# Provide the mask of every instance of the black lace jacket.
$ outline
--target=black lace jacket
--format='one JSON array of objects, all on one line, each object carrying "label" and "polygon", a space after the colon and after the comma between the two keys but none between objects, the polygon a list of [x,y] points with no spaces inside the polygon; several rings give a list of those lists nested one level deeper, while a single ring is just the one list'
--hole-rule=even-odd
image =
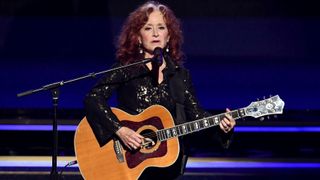
[{"label": "black lace jacket", "polygon": [[[180,124],[185,122],[194,120],[211,115],[201,108],[196,98],[189,73],[185,68],[175,65],[169,57],[166,57],[167,67],[163,70],[164,76],[163,82],[159,84],[155,84],[153,75],[146,65],[137,66],[130,68],[115,71],[104,76],[91,90],[86,96],[84,101],[87,119],[101,147],[105,144],[114,136],[116,131],[121,127],[121,124],[117,118],[112,112],[107,102],[113,92],[117,94],[118,108],[119,108],[131,114],[137,114],[152,105],[159,104],[167,108],[175,118],[175,123]],[[223,146],[228,146],[231,133],[225,134],[218,128],[213,128],[217,133],[213,134],[220,137]],[[113,67],[119,67],[118,63]]]}]

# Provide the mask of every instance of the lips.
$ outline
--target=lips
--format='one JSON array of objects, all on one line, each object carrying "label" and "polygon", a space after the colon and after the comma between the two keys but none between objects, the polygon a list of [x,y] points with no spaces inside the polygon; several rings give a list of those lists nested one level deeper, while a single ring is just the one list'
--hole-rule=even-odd
[{"label": "lips", "polygon": [[152,43],[160,43],[160,40],[153,40]]}]

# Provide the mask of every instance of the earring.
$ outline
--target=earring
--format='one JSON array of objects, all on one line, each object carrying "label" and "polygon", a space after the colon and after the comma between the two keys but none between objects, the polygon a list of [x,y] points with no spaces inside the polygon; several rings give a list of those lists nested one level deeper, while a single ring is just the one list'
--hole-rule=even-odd
[{"label": "earring", "polygon": [[168,54],[169,52],[169,46],[168,44],[165,50]]},{"label": "earring", "polygon": [[142,43],[139,42],[138,48],[139,50],[139,54],[143,54],[143,50],[141,46],[142,46]]}]

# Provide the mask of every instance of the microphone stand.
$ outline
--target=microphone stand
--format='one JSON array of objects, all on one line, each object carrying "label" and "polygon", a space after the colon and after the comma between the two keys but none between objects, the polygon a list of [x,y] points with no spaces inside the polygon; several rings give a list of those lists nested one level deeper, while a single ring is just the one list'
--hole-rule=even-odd
[{"label": "microphone stand", "polygon": [[41,91],[45,91],[50,90],[52,95],[53,111],[54,113],[52,125],[53,129],[53,137],[52,166],[50,175],[50,179],[54,180],[58,179],[57,166],[58,144],[58,140],[57,119],[57,113],[58,105],[59,93],[59,89],[61,86],[91,77],[93,78],[97,76],[97,75],[104,74],[114,71],[126,68],[140,64],[146,63],[154,61],[154,59],[150,58],[149,59],[145,59],[138,62],[106,70],[95,73],[94,72],[80,77],[65,81],[60,81],[42,86],[41,88],[30,90],[17,94],[17,97],[21,97],[33,94]]}]

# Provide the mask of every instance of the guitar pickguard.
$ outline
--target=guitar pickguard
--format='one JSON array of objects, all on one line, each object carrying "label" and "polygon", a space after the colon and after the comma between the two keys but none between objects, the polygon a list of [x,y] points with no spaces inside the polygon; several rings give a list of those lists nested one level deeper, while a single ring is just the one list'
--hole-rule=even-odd
[{"label": "guitar pickguard", "polygon": [[[127,164],[129,168],[134,168],[140,164],[142,162],[147,159],[153,158],[160,157],[164,156],[167,152],[167,141],[161,142],[151,138],[154,142],[155,143],[154,145],[147,148],[138,149],[137,151],[131,151],[127,150],[125,154]],[[127,120],[122,120],[121,123],[122,125],[130,128],[144,136],[150,135],[156,138],[155,133],[158,129],[162,129],[164,128],[160,118],[158,117],[152,117],[140,122],[134,122]],[[147,135],[145,134],[143,133],[147,133]]]}]

